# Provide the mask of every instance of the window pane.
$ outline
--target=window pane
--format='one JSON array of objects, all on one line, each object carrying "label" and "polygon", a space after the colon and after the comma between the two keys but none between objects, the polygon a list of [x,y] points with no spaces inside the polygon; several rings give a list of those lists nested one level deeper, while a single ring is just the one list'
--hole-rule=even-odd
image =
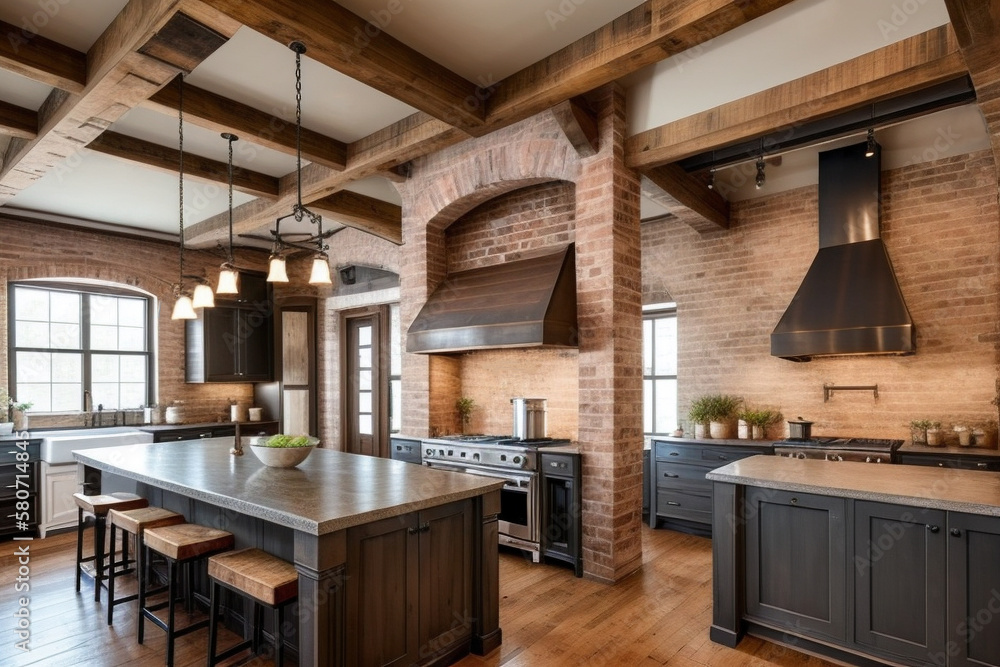
[{"label": "window pane", "polygon": [[63,349],[81,349],[80,330],[80,326],[77,324],[54,323],[50,325],[50,343],[49,347]]},{"label": "window pane", "polygon": [[655,380],[655,389],[656,433],[665,434],[672,432],[678,426],[677,415],[677,380]]},{"label": "window pane", "polygon": [[643,320],[643,375],[647,376],[652,375],[653,369],[653,338],[652,336],[653,320]]},{"label": "window pane", "polygon": [[50,293],[50,318],[52,322],[80,324],[81,294],[55,291]]},{"label": "window pane", "polygon": [[103,325],[114,325],[118,324],[118,301],[115,297],[98,295],[90,295],[90,316],[92,324]]},{"label": "window pane", "polygon": [[119,408],[137,408],[145,404],[146,400],[146,387],[145,383],[122,383],[120,386],[120,391]]},{"label": "window pane", "polygon": [[372,371],[360,371],[358,375],[359,375],[359,390],[372,390]]},{"label": "window pane", "polygon": [[362,413],[372,413],[372,392],[368,391],[361,391],[359,394],[358,410]]},{"label": "window pane", "polygon": [[359,361],[358,362],[359,368],[372,368],[372,349],[369,347],[363,347],[358,350]]},{"label": "window pane", "polygon": [[76,383],[61,383],[52,385],[52,400],[51,411],[77,411],[82,410],[82,384]]},{"label": "window pane", "polygon": [[16,343],[18,347],[41,348],[49,348],[49,325],[45,323],[22,321],[16,321],[15,328]]},{"label": "window pane", "polygon": [[45,352],[17,352],[16,361],[17,365],[16,372],[17,384],[38,382],[45,383],[51,382],[51,353]]},{"label": "window pane", "polygon": [[644,433],[652,433],[653,415],[653,409],[652,411],[653,401],[652,390],[653,384],[652,380],[644,380],[643,385],[643,396],[644,410],[643,415],[644,427]]},{"label": "window pane", "polygon": [[358,328],[358,344],[361,346],[370,346],[372,343],[372,326],[362,326]]},{"label": "window pane", "polygon": [[53,381],[58,382],[76,383],[78,384],[82,382],[82,375],[83,355],[76,353],[72,354],[66,353],[56,353],[51,355],[51,377]]},{"label": "window pane", "polygon": [[92,395],[93,403],[95,410],[100,404],[103,410],[111,410],[119,408],[118,383],[102,382],[92,382]]},{"label": "window pane", "polygon": [[401,397],[401,380],[391,380],[390,385],[391,415],[390,431],[398,433],[401,429],[402,404]]},{"label": "window pane", "polygon": [[359,415],[359,433],[362,435],[372,435],[372,417],[369,413],[369,415]]},{"label": "window pane", "polygon": [[47,383],[43,384],[35,383],[24,383],[18,382],[15,397],[18,402],[32,402],[32,412],[47,412],[52,411],[52,406],[50,390],[51,385]]},{"label": "window pane", "polygon": [[391,320],[390,327],[390,376],[401,376],[401,357],[402,353],[401,346],[400,313],[398,305],[393,305],[390,309]]},{"label": "window pane", "polygon": [[145,356],[129,355],[122,355],[120,358],[120,378],[122,382],[146,382],[146,371],[147,369]]},{"label": "window pane", "polygon": [[28,288],[17,287],[15,290],[15,298],[16,302],[15,315],[15,320],[48,321],[49,315],[49,294],[47,291]]},{"label": "window pane", "polygon": [[146,302],[140,299],[126,298],[120,298],[118,301],[118,323],[123,326],[140,327],[144,328],[146,324],[145,306]]},{"label": "window pane", "polygon": [[97,326],[91,325],[91,333],[90,348],[96,350],[118,350],[118,328],[115,326]]},{"label": "window pane", "polygon": [[91,370],[93,382],[116,383],[119,381],[119,357],[116,355],[95,355],[92,356],[92,365]]},{"label": "window pane", "polygon": [[119,327],[118,332],[118,338],[119,346],[117,349],[124,351],[145,351],[145,334],[144,329],[133,327]]},{"label": "window pane", "polygon": [[677,364],[676,360],[677,356],[677,343],[676,339],[677,325],[676,317],[668,317],[655,320],[655,375],[676,375]]}]

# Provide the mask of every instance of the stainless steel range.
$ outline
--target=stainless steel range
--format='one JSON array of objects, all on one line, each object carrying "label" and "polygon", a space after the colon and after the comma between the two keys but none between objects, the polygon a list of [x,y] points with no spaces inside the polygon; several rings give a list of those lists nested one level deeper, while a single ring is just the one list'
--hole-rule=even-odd
[{"label": "stainless steel range", "polygon": [[833,437],[819,437],[807,439],[790,439],[774,442],[775,455],[804,459],[823,459],[833,461],[853,461],[875,463],[892,463],[895,459],[897,450],[902,444],[904,440],[861,438]]},{"label": "stainless steel range", "polygon": [[521,440],[510,436],[478,435],[474,436],[446,436],[422,440],[422,464],[434,468],[501,479],[506,483],[501,492],[501,509],[499,517],[499,543],[529,552],[534,563],[540,560],[540,517],[541,494],[539,484],[538,447],[568,444],[568,440],[546,438]]}]

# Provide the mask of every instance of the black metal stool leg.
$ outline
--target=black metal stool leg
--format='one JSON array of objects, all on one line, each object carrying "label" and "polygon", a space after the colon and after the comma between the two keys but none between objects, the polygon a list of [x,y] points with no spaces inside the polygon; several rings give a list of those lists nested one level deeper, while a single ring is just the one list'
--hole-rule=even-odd
[{"label": "black metal stool leg", "polygon": [[263,608],[257,601],[253,601],[253,613],[254,623],[252,639],[252,650],[253,654],[258,655],[262,644],[263,636]]},{"label": "black metal stool leg", "polygon": [[81,589],[81,578],[80,567],[82,563],[83,555],[84,516],[82,508],[78,508],[77,548],[76,559],[75,590],[78,594]]},{"label": "black metal stool leg", "polygon": [[105,559],[105,552],[104,547],[106,523],[104,517],[95,516],[95,563],[94,588],[95,586],[94,599],[96,602],[100,602],[100,595],[102,583],[104,578],[103,574]]},{"label": "black metal stool leg", "polygon": [[[113,613],[114,609],[116,572],[115,561],[116,527],[112,522],[110,529],[110,565],[108,577],[108,599],[107,624],[110,626],[113,622]],[[123,542],[127,542],[127,533],[123,530],[122,532]]]},{"label": "black metal stool leg", "polygon": [[177,562],[168,558],[169,563],[168,570],[168,611],[167,634],[167,644],[166,663],[167,667],[173,667],[175,632],[175,582],[177,575]]},{"label": "black metal stool leg", "polygon": [[273,636],[274,636],[275,648],[274,661],[275,667],[282,667],[284,651],[283,618],[284,605],[278,605],[275,609],[275,624]]},{"label": "black metal stool leg", "polygon": [[215,657],[217,648],[218,628],[217,628],[219,609],[220,586],[216,582],[212,581],[210,591],[209,622],[209,642],[208,667],[214,667],[216,661]]}]

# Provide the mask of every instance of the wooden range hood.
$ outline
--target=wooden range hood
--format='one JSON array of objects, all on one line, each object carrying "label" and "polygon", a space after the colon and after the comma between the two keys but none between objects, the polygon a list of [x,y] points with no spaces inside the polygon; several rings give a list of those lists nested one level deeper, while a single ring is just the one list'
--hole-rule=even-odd
[{"label": "wooden range hood", "polygon": [[538,347],[578,347],[575,260],[574,246],[570,244],[554,253],[451,274],[433,292],[408,330],[406,350],[412,353],[438,353],[503,348]]}]

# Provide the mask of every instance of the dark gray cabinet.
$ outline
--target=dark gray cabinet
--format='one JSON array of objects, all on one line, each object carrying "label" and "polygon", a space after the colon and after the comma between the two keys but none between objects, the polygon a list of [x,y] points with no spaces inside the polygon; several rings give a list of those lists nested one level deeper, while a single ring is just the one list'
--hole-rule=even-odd
[{"label": "dark gray cabinet", "polygon": [[752,487],[746,492],[746,616],[794,633],[806,632],[814,636],[842,642],[847,638],[846,576],[847,570],[845,499]]},{"label": "dark gray cabinet", "polygon": [[40,500],[39,487],[40,439],[28,439],[7,438],[0,445],[0,539],[16,536],[34,534],[38,529]]},{"label": "dark gray cabinet", "polygon": [[1000,518],[959,513],[948,513],[948,572],[948,627],[949,631],[947,649],[949,667],[967,667],[1000,666]]},{"label": "dark gray cabinet", "polygon": [[954,469],[973,469],[989,471],[1000,471],[1000,457],[994,456],[970,454],[957,454],[953,455],[933,453],[902,452],[898,456],[898,462],[902,464],[931,466]]},{"label": "dark gray cabinet", "polygon": [[175,427],[169,427],[159,426],[143,429],[153,434],[153,442],[174,442],[221,437],[233,437],[235,433],[235,423],[217,423],[215,424],[189,425],[179,425]]},{"label": "dark gray cabinet", "polygon": [[710,535],[712,519],[712,483],[704,478],[708,472],[730,462],[758,454],[773,454],[773,447],[769,444],[734,441],[717,442],[673,439],[654,439],[651,444],[648,487],[649,501],[649,526],[656,528],[660,520],[664,520],[664,526],[698,534]]},{"label": "dark gray cabinet", "polygon": [[891,504],[857,501],[854,509],[855,642],[896,657],[908,658],[919,663],[927,661],[929,656],[943,654],[946,649],[946,581],[943,575],[947,565],[948,530],[945,511],[920,509]]},{"label": "dark gray cabinet", "polygon": [[185,331],[186,352],[185,381],[191,383],[220,382],[267,382],[273,380],[273,307],[268,286],[262,275],[240,273],[240,293],[232,299],[217,298],[216,307],[203,309],[196,320],[186,320]]},{"label": "dark gray cabinet", "polygon": [[583,576],[582,542],[582,504],[580,458],[578,453],[550,453],[542,451],[540,455],[541,469],[540,483],[542,488],[541,525],[541,552],[543,556],[563,561],[571,564],[577,577]]}]

